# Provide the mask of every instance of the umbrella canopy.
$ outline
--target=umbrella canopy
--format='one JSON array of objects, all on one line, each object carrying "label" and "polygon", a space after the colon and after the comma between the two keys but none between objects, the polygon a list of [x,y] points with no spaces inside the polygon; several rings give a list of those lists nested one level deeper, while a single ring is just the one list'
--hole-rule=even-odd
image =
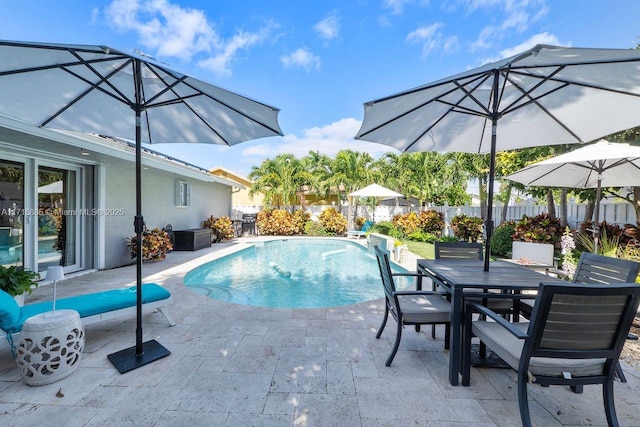
[{"label": "umbrella canopy", "polygon": [[596,188],[596,205],[594,213],[594,245],[597,252],[599,233],[599,209],[602,187],[640,186],[640,147],[619,143],[613,143],[603,140],[596,143],[588,145],[567,153],[533,164],[505,177],[528,186],[543,186],[577,188],[581,189]]},{"label": "umbrella canopy", "polygon": [[533,146],[588,142],[616,132],[640,125],[640,116],[636,113],[640,107],[640,51],[629,49],[604,49],[572,48],[538,45],[523,53],[495,62],[419,87],[380,99],[365,103],[365,117],[356,138],[388,145],[402,151],[451,151],[475,153],[490,153],[488,209],[486,217],[486,241],[485,271],[489,268],[489,244],[493,229],[491,214],[495,168],[495,152]]},{"label": "umbrella canopy", "polygon": [[371,184],[361,189],[351,193],[347,196],[358,197],[379,197],[383,198],[394,197],[405,197],[399,193],[377,184]]},{"label": "umbrella canopy", "polygon": [[141,319],[142,251],[141,153],[141,143],[206,143],[230,145],[257,138],[282,135],[277,119],[279,110],[176,71],[142,54],[127,53],[107,46],[52,44],[0,40],[0,113],[42,127],[94,133],[136,141],[136,214],[134,223],[137,239],[137,313],[136,346],[108,356],[121,373],[129,371],[170,353],[153,340],[143,344]]}]

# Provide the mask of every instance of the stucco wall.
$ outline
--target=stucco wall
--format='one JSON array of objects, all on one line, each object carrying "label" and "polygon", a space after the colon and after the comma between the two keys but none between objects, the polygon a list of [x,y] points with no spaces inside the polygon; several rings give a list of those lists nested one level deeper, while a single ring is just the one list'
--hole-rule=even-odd
[{"label": "stucco wall", "polygon": [[[224,215],[229,216],[231,211],[231,198],[230,187],[217,183],[205,182],[150,168],[143,171],[143,202],[142,209],[145,223],[148,228],[162,228],[169,224],[176,230],[200,227],[201,221],[211,215],[218,217]],[[135,172],[131,163],[124,162],[120,165],[110,165],[106,168],[105,185],[106,211],[122,209],[124,216],[109,216],[105,218],[105,268],[112,268],[132,263],[126,244],[126,239],[134,235],[133,222],[135,214]],[[191,207],[176,207],[176,189],[177,181],[189,182],[191,186]]]}]

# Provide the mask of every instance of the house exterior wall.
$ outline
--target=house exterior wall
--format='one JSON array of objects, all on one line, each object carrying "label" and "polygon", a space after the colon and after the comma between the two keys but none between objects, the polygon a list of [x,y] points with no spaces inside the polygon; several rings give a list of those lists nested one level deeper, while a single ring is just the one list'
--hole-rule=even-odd
[{"label": "house exterior wall", "polygon": [[[231,192],[229,186],[217,183],[200,181],[175,174],[150,168],[143,171],[142,178],[142,212],[147,228],[164,228],[168,223],[172,225],[173,230],[199,228],[202,220],[210,216],[231,216]],[[134,235],[133,222],[135,214],[135,170],[130,162],[122,161],[110,166],[106,169],[105,186],[106,212],[124,212],[124,215],[112,215],[105,217],[105,267],[110,268],[132,263],[126,243],[126,239]],[[191,205],[187,207],[176,207],[176,187],[178,181],[188,182],[191,186]]]}]

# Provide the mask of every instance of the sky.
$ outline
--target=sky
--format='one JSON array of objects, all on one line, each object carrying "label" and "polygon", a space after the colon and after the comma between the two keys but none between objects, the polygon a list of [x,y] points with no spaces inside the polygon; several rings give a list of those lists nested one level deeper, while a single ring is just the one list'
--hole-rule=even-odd
[{"label": "sky", "polygon": [[285,136],[254,140],[231,147],[202,144],[156,144],[152,149],[205,168],[220,166],[245,176],[266,159],[286,152],[301,157],[313,150],[331,156],[343,148],[369,152],[375,159],[392,150],[385,145],[353,140],[363,118],[363,103],[415,87],[525,50],[539,43],[574,47],[635,48],[640,40],[640,2],[636,0],[349,0],[246,0],[236,1],[188,0],[20,0],[0,0],[0,39],[45,42],[106,45],[126,51],[139,50],[182,72],[281,109],[278,120]]}]

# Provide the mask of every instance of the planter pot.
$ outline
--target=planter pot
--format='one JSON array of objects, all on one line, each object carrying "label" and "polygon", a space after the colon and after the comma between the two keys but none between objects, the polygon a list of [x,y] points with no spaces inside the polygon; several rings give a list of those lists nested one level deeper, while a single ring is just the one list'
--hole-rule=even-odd
[{"label": "planter pot", "polygon": [[512,260],[518,260],[522,259],[548,266],[553,266],[554,244],[538,243],[515,241],[514,240],[512,248]]}]

